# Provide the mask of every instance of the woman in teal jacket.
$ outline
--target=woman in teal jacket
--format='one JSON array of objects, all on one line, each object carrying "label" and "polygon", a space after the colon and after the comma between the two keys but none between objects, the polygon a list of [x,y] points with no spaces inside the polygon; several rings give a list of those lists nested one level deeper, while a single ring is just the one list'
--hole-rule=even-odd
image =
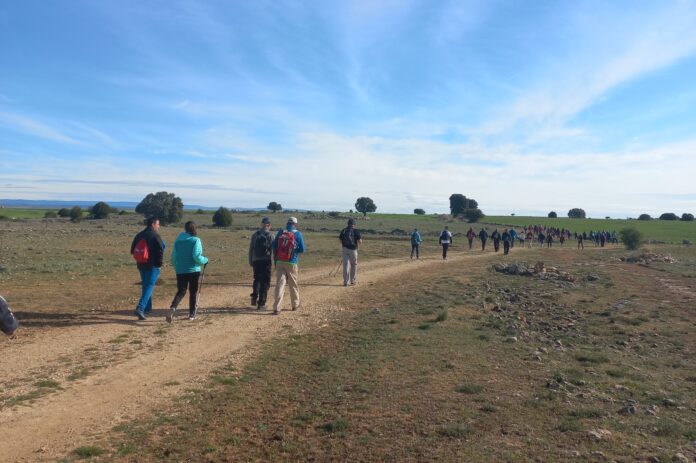
[{"label": "woman in teal jacket", "polygon": [[171,304],[171,312],[167,315],[166,319],[168,323],[172,322],[173,316],[179,304],[185,295],[187,290],[189,291],[189,320],[195,320],[197,309],[197,299],[199,287],[199,281],[201,273],[201,266],[208,264],[208,258],[204,256],[201,241],[197,236],[196,226],[194,222],[190,221],[185,224],[185,231],[178,236],[173,246],[171,261],[175,269],[177,278],[177,292]]}]

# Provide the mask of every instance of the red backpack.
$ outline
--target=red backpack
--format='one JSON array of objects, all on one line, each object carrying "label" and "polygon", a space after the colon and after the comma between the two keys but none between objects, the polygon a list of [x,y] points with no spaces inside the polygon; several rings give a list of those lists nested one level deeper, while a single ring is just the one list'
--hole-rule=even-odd
[{"label": "red backpack", "polygon": [[133,250],[133,256],[137,264],[149,264],[149,249],[147,244],[147,240],[145,238],[141,238],[136,244]]},{"label": "red backpack", "polygon": [[282,261],[291,261],[293,257],[295,249],[295,235],[294,231],[284,230],[278,239],[277,244],[276,255],[276,259]]}]

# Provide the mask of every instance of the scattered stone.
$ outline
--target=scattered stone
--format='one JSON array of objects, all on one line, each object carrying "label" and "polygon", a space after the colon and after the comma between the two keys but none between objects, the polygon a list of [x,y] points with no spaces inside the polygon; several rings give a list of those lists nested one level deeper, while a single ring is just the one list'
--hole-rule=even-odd
[{"label": "scattered stone", "polygon": [[585,280],[588,281],[595,281],[599,280],[599,276],[598,276],[594,274],[589,274],[585,276]]},{"label": "scattered stone", "polygon": [[518,341],[518,338],[515,336],[510,336],[506,338],[505,337],[505,342],[512,343],[514,343]]},{"label": "scattered stone", "polygon": [[631,404],[629,404],[621,409],[619,412],[620,414],[624,414],[625,415],[629,414],[631,415],[636,414],[637,410],[635,406]]},{"label": "scattered stone", "polygon": [[379,308],[375,308],[372,310],[372,314],[379,315],[381,313]]},{"label": "scattered stone", "polygon": [[620,260],[624,262],[642,264],[649,264],[653,262],[674,263],[679,262],[672,257],[668,255],[660,255],[655,253],[649,252],[644,252],[640,254],[633,256],[621,257]]},{"label": "scattered stone", "polygon": [[570,456],[577,458],[581,456],[581,452],[575,450],[570,452]]},{"label": "scattered stone", "polygon": [[599,451],[593,451],[590,455],[598,459],[606,459],[606,455],[603,452]]},{"label": "scattered stone", "polygon": [[683,463],[689,463],[689,459],[682,453],[675,453],[672,458],[672,461]]},{"label": "scattered stone", "polygon": [[667,407],[674,407],[678,404],[675,403],[677,402],[672,399],[667,398],[663,399],[662,404]]},{"label": "scattered stone", "polygon": [[692,245],[692,242],[690,240],[686,239],[685,238],[682,242],[683,245],[690,246]]},{"label": "scattered stone", "polygon": [[604,429],[597,429],[589,431],[588,430],[588,435],[593,438],[597,440],[604,440],[608,438],[612,435],[611,431]]},{"label": "scattered stone", "polygon": [[646,414],[653,416],[656,416],[659,411],[659,407],[655,405],[651,405],[646,408]]},{"label": "scattered stone", "polygon": [[658,457],[656,456],[652,456],[648,458],[648,462],[651,463],[660,463],[660,461]]}]

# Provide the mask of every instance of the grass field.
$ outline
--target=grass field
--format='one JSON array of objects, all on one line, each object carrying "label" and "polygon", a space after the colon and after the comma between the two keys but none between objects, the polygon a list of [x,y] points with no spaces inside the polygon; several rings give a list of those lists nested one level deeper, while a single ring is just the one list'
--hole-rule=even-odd
[{"label": "grass field", "polygon": [[4,217],[5,219],[14,220],[14,219],[43,218],[45,213],[50,211],[55,212],[57,211],[53,209],[18,208],[8,208],[4,207],[0,209],[0,217]]}]

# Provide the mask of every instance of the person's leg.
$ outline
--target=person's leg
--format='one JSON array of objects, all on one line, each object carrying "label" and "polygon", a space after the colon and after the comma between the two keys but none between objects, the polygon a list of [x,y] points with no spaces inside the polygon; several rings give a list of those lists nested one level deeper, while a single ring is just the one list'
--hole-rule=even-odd
[{"label": "person's leg", "polygon": [[416,253],[416,258],[419,259],[419,245],[418,243],[415,247]]},{"label": "person's leg", "polygon": [[189,316],[195,316],[197,309],[199,286],[200,272],[195,272],[186,275],[188,284],[189,292]]},{"label": "person's leg", "polygon": [[274,313],[279,313],[283,298],[286,282],[285,264],[279,262],[276,267],[276,283],[275,292],[274,309]]},{"label": "person's leg", "polygon": [[261,277],[259,263],[261,261],[253,261],[252,264],[253,273],[252,292],[250,295],[251,299],[251,305],[256,306],[259,295],[259,290],[261,283]]},{"label": "person's leg", "polygon": [[343,280],[344,286],[348,284],[350,280],[349,268],[350,260],[349,251],[346,247],[342,247],[342,264]]},{"label": "person's leg", "polygon": [[[140,269],[141,279],[141,296],[136,309],[136,312],[140,312],[141,315],[149,312],[152,310],[152,300],[151,300],[153,291],[160,272],[160,268],[147,268],[143,269]],[[142,318],[139,314],[140,319]]]},{"label": "person's leg", "polygon": [[272,260],[264,260],[259,263],[260,282],[258,298],[258,308],[265,308],[267,300],[267,296],[270,286],[272,267]]},{"label": "person's leg", "polygon": [[444,243],[442,245],[442,256],[443,260],[447,258],[447,256],[448,244]]},{"label": "person's leg", "polygon": [[414,244],[412,244],[411,255],[410,253],[410,257],[412,260],[416,249],[416,245]]},{"label": "person's leg", "polygon": [[291,304],[292,310],[297,310],[300,306],[299,279],[299,271],[297,265],[293,265],[287,267],[286,276],[287,280],[291,298]]},{"label": "person's leg", "polygon": [[177,282],[177,292],[172,301],[170,307],[174,312],[178,306],[185,295],[187,289],[188,281],[185,274],[176,274]]},{"label": "person's leg", "polygon": [[350,270],[350,284],[354,285],[356,283],[356,279],[358,262],[358,253],[357,249],[351,251],[349,257],[351,267]]}]

